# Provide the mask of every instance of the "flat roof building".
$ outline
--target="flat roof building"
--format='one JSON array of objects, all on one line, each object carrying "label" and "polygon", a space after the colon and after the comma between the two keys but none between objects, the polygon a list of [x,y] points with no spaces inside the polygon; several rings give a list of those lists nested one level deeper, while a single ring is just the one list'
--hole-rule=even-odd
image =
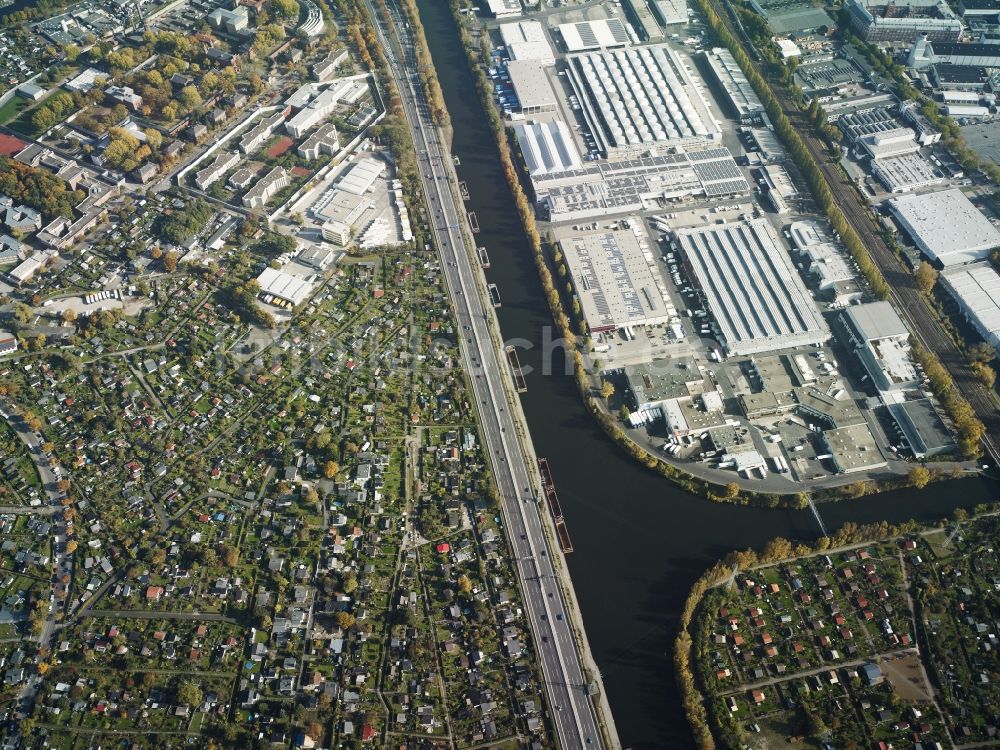
[{"label": "flat roof building", "polygon": [[537,174],[532,180],[538,206],[551,221],[570,221],[640,211],[661,200],[699,195],[710,198],[743,195],[752,190],[727,148],[718,147],[616,161],[595,160],[577,169]]},{"label": "flat roof building", "polygon": [[537,21],[518,21],[500,24],[499,29],[501,38],[511,60],[534,60],[543,65],[553,65],[555,60],[553,51],[541,23]]},{"label": "flat roof building", "polygon": [[704,391],[704,379],[694,359],[690,357],[678,357],[667,359],[656,359],[651,362],[625,366],[623,370],[629,392],[632,396],[634,408],[640,411],[659,407],[662,402],[673,399],[689,398]]},{"label": "flat roof building", "polygon": [[965,266],[946,269],[940,276],[940,280],[959,306],[967,320],[972,324],[983,339],[1000,352],[1000,275],[989,262],[981,262]]},{"label": "flat roof building", "polygon": [[948,179],[942,170],[918,153],[914,152],[909,154],[875,160],[870,165],[872,175],[882,183],[889,192],[896,193],[904,193],[945,183]]},{"label": "flat roof building", "polygon": [[947,428],[931,401],[925,398],[913,400],[903,400],[887,403],[889,412],[916,458],[931,457],[953,451],[956,446],[954,436]]},{"label": "flat roof building", "polygon": [[880,451],[877,441],[866,423],[862,423],[827,430],[821,433],[821,439],[827,450],[838,473],[851,473],[883,467],[888,463]]},{"label": "flat roof building", "polygon": [[764,107],[752,86],[730,51],[724,48],[714,48],[704,53],[704,57],[717,82],[725,94],[727,100],[741,122],[745,124],[761,123],[764,113]]},{"label": "flat roof building", "polygon": [[517,16],[522,14],[522,8],[519,0],[486,0],[487,6],[491,14],[497,18],[501,18]]},{"label": "flat roof building", "polygon": [[634,230],[621,229],[578,235],[564,236],[558,241],[567,266],[576,295],[580,302],[589,330],[595,333],[631,326],[652,325],[669,322],[669,314],[666,303]]},{"label": "flat roof building", "polygon": [[296,307],[307,299],[312,288],[313,284],[312,280],[294,275],[268,267],[263,270],[257,279],[262,295],[271,295]]},{"label": "flat roof building", "polygon": [[528,173],[532,177],[539,175],[576,169],[582,166],[582,160],[568,127],[562,120],[555,120],[544,123],[530,122],[516,122],[514,128],[516,137],[520,147]]},{"label": "flat roof building", "polygon": [[658,148],[711,142],[721,137],[721,131],[699,89],[699,84],[687,70],[678,53],[666,45],[650,45],[576,55],[568,58],[570,82],[583,107],[583,114],[601,150],[611,158],[629,158],[646,154]]},{"label": "flat roof building", "polygon": [[972,203],[959,188],[953,188],[936,192],[917,195],[907,195],[889,200],[889,206],[904,230],[927,257],[944,267],[967,263],[987,257],[990,250],[1000,246],[1000,232]]},{"label": "flat roof building", "polygon": [[555,93],[539,61],[527,60],[513,60],[507,63],[507,70],[511,85],[517,98],[521,112],[528,114],[554,110],[557,102]]},{"label": "flat roof building", "polygon": [[770,224],[763,218],[724,224],[677,230],[676,238],[715,319],[723,345],[729,354],[742,355],[821,343],[830,336],[826,324]]},{"label": "flat roof building", "polygon": [[893,391],[913,387],[920,381],[912,360],[909,339],[910,332],[889,301],[879,301],[850,307],[841,315],[851,344],[879,391]]}]

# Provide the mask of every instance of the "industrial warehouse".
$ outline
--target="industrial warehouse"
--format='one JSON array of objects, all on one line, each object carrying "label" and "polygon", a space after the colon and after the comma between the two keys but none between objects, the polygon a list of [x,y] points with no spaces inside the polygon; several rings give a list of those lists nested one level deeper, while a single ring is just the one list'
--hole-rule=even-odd
[{"label": "industrial warehouse", "polygon": [[[704,47],[705,39],[663,34],[649,10],[627,3],[607,15],[553,9],[538,20],[502,24],[492,36],[506,47],[489,70],[509,132],[519,148],[538,218],[545,223],[593,356],[599,358],[603,377],[620,389],[630,438],[672,460],[695,461],[781,489],[781,483],[900,472],[900,455],[928,456],[951,450],[955,445],[919,379],[909,348],[909,331],[888,303],[870,306],[871,292],[829,221],[815,213],[801,176],[774,131],[760,99],[728,49]],[[956,181],[934,147],[939,136],[913,108],[895,106],[889,94],[858,86],[865,70],[851,59],[815,54],[806,65],[818,96],[830,98],[831,119],[846,134],[847,155],[883,185],[869,191],[890,197]],[[833,22],[825,12],[795,0],[773,0],[765,9],[792,27],[816,29]],[[776,39],[786,54],[804,55],[827,43],[820,31],[814,38]]]},{"label": "industrial warehouse", "polygon": [[972,203],[960,189],[953,188],[936,192],[917,195],[906,195],[889,201],[889,206],[905,232],[910,236],[917,247],[932,261],[944,267],[985,259],[992,248],[1000,247],[1000,232]]},{"label": "industrial warehouse", "polygon": [[829,337],[829,330],[771,226],[766,220],[757,219],[742,222],[680,230],[675,235],[694,274],[718,328],[723,345],[729,355],[742,355],[821,343]]},{"label": "industrial warehouse", "polygon": [[958,304],[964,316],[972,324],[983,339],[1000,351],[1000,276],[989,262],[981,262],[965,266],[946,269],[940,276],[941,282]]},{"label": "industrial warehouse", "polygon": [[676,52],[666,45],[655,45],[572,56],[568,59],[570,80],[602,151],[609,156],[637,155],[654,147],[676,146],[715,140],[720,136],[720,130],[700,92]]},{"label": "industrial warehouse", "polygon": [[589,330],[596,333],[634,326],[656,325],[668,322],[670,314],[637,237],[638,229],[625,228],[563,237],[559,242],[566,263]]},{"label": "industrial warehouse", "polygon": [[713,148],[620,161],[595,161],[578,169],[538,173],[532,177],[537,204],[550,221],[572,221],[618,213],[629,213],[656,206],[659,201],[695,196],[715,198],[746,194],[752,188],[726,148]]}]

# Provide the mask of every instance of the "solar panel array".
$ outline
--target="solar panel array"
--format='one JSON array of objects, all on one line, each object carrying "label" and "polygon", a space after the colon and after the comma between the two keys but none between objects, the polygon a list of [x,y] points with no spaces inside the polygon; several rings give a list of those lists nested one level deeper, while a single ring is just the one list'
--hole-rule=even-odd
[{"label": "solar panel array", "polygon": [[634,234],[626,229],[571,237],[560,243],[590,330],[603,330],[630,325],[640,325],[660,322],[666,315],[665,304]]},{"label": "solar panel array", "polygon": [[712,197],[747,194],[751,189],[726,147],[612,162],[596,162],[582,168],[535,175],[532,179],[538,201],[547,207],[552,220],[566,220],[642,209],[644,200],[703,194]]}]

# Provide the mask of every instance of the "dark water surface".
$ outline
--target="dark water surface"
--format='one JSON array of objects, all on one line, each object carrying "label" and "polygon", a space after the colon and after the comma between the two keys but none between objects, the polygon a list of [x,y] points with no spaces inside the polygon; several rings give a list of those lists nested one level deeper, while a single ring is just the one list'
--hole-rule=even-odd
[{"label": "dark water surface", "polygon": [[[567,557],[591,646],[601,671],[624,748],[688,748],[693,746],[674,685],[671,652],[678,617],[692,582],[713,562],[735,548],[760,547],[774,536],[811,540],[820,533],[809,512],[744,508],[712,503],[684,492],[633,463],[603,434],[584,409],[572,378],[563,375],[561,358],[556,364],[557,376],[540,373],[543,331],[552,325],[533,260],[500,165],[499,158],[445,0],[419,0],[421,14],[454,129],[454,153],[460,157],[459,178],[467,183],[471,197],[467,207],[476,212],[481,231],[476,242],[487,247],[492,266],[487,277],[499,286],[503,305],[498,312],[504,339],[529,339],[536,347],[520,353],[522,364],[535,368],[522,399],[537,454],[549,458],[575,551]],[[821,513],[831,531],[847,521],[935,519],[957,507],[997,499],[997,485],[978,479],[936,484],[920,492],[900,492],[821,506]]]}]

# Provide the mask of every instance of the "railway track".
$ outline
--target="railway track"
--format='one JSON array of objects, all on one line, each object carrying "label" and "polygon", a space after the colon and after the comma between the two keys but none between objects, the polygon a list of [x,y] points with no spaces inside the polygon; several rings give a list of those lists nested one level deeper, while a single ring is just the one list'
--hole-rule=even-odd
[{"label": "railway track", "polygon": [[[935,353],[952,377],[957,390],[968,402],[985,427],[982,443],[985,452],[995,465],[1000,462],[1000,448],[996,442],[1000,437],[1000,403],[993,391],[985,386],[972,371],[966,358],[932,310],[917,287],[915,279],[884,240],[881,227],[867,204],[863,202],[854,185],[848,181],[837,165],[827,159],[825,146],[814,133],[811,125],[785,91],[771,87],[782,108],[792,121],[824,176],[833,194],[835,202],[858,235],[863,238],[873,260],[889,286],[891,299],[917,339],[927,349]],[[727,8],[718,0],[708,1],[733,36],[741,41],[747,54],[759,62],[759,55],[740,28],[734,24]]]}]

